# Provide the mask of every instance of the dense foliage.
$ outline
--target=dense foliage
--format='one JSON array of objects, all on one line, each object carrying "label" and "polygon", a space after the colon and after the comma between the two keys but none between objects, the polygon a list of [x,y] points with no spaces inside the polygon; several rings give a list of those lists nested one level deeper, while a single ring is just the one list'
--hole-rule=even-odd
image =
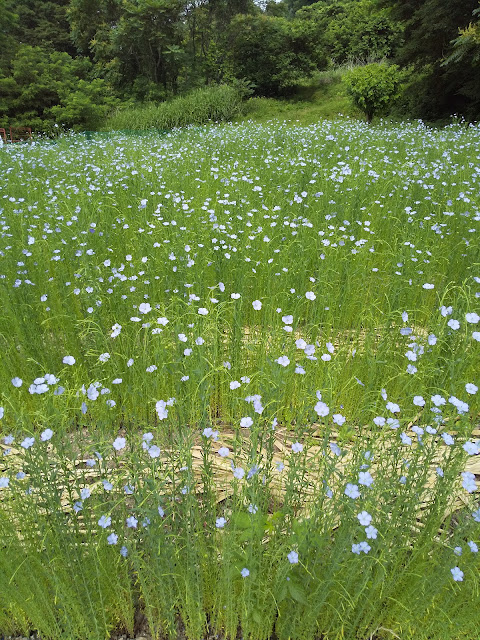
[{"label": "dense foliage", "polygon": [[31,125],[37,130],[50,131],[54,124],[71,128],[95,128],[117,101],[128,104],[163,101],[206,85],[245,82],[260,96],[285,96],[294,92],[320,70],[336,66],[382,62],[393,63],[408,71],[409,81],[395,107],[398,115],[437,121],[457,113],[474,120],[480,117],[480,75],[477,71],[480,48],[478,0],[320,0],[316,2],[296,0],[3,0],[0,16],[0,125]]}]

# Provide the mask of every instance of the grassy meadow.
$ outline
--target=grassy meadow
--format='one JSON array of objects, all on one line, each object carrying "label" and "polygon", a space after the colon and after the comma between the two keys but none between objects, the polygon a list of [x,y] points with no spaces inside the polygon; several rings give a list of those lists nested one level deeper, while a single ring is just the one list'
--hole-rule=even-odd
[{"label": "grassy meadow", "polygon": [[480,126],[453,125],[433,130],[420,123],[372,126],[344,117],[305,125],[272,120],[179,128],[163,135],[74,137],[0,148],[0,635],[37,632],[43,640],[98,640],[141,633],[155,639],[334,640],[473,640],[480,636],[480,506],[478,496],[480,437]]}]

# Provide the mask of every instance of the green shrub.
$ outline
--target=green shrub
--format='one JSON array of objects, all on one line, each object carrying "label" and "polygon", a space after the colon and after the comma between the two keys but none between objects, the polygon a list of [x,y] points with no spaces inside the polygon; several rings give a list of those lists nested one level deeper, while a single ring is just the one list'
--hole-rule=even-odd
[{"label": "green shrub", "polygon": [[386,113],[400,94],[400,89],[403,76],[397,65],[388,65],[384,63],[374,63],[353,69],[344,75],[344,81],[354,105],[364,113],[369,124],[374,116]]},{"label": "green shrub", "polygon": [[24,45],[19,48],[13,61],[11,75],[0,79],[0,126],[16,125],[21,126],[30,126],[35,132],[53,133],[56,126],[70,128],[75,130],[90,129],[97,126],[117,101],[105,79],[91,79],[92,66],[87,59],[75,59],[64,52],[49,51],[43,48]]}]

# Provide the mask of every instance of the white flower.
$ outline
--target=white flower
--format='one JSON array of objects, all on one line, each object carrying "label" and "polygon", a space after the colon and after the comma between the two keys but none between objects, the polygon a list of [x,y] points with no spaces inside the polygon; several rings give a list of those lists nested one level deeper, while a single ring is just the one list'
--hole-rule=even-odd
[{"label": "white flower", "polygon": [[169,322],[167,318],[165,317],[160,317],[158,318],[157,319],[157,323],[163,326],[166,326],[168,323]]},{"label": "white flower", "polygon": [[462,472],[462,478],[463,480],[462,485],[465,490],[470,493],[476,492],[477,488],[475,481],[475,476],[473,473],[469,472]]},{"label": "white flower", "polygon": [[160,420],[165,420],[168,416],[168,409],[166,409],[167,404],[165,401],[161,400],[156,403],[156,408],[157,414]]},{"label": "white flower", "polygon": [[378,416],[373,419],[374,424],[378,426],[384,426],[386,422],[385,418],[381,416]]},{"label": "white flower", "polygon": [[216,527],[218,528],[222,528],[224,527],[226,523],[226,519],[224,517],[220,517],[216,519]]},{"label": "white flower", "polygon": [[396,413],[400,412],[400,408],[398,404],[392,402],[388,402],[386,406],[386,409],[390,411],[392,413]]},{"label": "white flower", "polygon": [[7,488],[9,485],[9,478],[7,477],[0,477],[0,489]]},{"label": "white flower", "polygon": [[466,319],[467,323],[476,324],[480,321],[480,317],[477,313],[473,312],[471,313],[467,313],[465,317],[466,317]]},{"label": "white flower", "polygon": [[295,372],[296,374],[305,375],[306,373],[305,369],[299,365],[297,365],[295,369]]},{"label": "white flower", "polygon": [[332,419],[333,417],[333,422],[340,426],[344,424],[346,420],[346,418],[341,414],[333,414]]},{"label": "white flower", "polygon": [[243,578],[245,578],[249,576],[250,574],[249,570],[247,568],[243,568],[241,571],[241,574]]},{"label": "white flower", "polygon": [[291,445],[291,448],[294,453],[298,453],[303,451],[303,446],[301,443],[297,442],[296,442]]},{"label": "white flower", "polygon": [[438,394],[437,394],[433,396],[432,395],[431,400],[436,407],[447,404],[446,403],[446,402],[445,398],[444,398]]},{"label": "white flower", "polygon": [[110,358],[110,354],[108,353],[103,353],[98,357],[99,361],[103,363],[107,362]]},{"label": "white flower", "polygon": [[346,486],[344,494],[353,499],[359,498],[360,494],[360,493],[357,485],[355,484],[348,483]]},{"label": "white flower", "polygon": [[286,356],[281,356],[275,360],[280,365],[284,367],[288,366],[290,363],[290,361],[288,357]]},{"label": "white flower", "polygon": [[460,324],[458,320],[454,319],[450,319],[447,324],[452,330],[458,330],[460,326]]},{"label": "white flower", "polygon": [[454,440],[452,436],[449,433],[445,432],[441,434],[441,436],[447,446],[450,446],[454,444]]},{"label": "white flower", "polygon": [[48,428],[42,432],[40,438],[41,441],[47,441],[51,439],[53,435],[53,431],[50,429]]},{"label": "white flower", "polygon": [[232,293],[231,296],[232,299],[238,299],[240,298],[240,294],[238,293]]},{"label": "white flower", "polygon": [[464,573],[460,569],[458,566],[455,567],[451,569],[452,576],[454,581],[459,581],[457,582],[463,581]]},{"label": "white flower", "polygon": [[244,477],[245,473],[244,469],[240,467],[238,467],[233,469],[233,474],[236,479],[241,479]]},{"label": "white flower", "polygon": [[228,456],[230,452],[228,448],[226,447],[222,447],[218,450],[218,454],[222,457],[226,457]]},{"label": "white flower", "polygon": [[282,322],[287,325],[289,325],[293,323],[293,316],[291,315],[287,315],[282,317]]},{"label": "white flower", "polygon": [[14,377],[11,381],[13,386],[17,388],[21,387],[23,383],[22,379],[18,377]]},{"label": "white flower", "polygon": [[199,308],[198,310],[198,314],[200,315],[204,315],[204,316],[208,314],[208,310],[205,308]]},{"label": "white flower", "polygon": [[299,560],[298,559],[298,553],[293,550],[287,555],[288,561],[289,559],[290,564],[297,564]]},{"label": "white flower", "polygon": [[151,373],[157,370],[157,366],[153,364],[154,365],[151,365],[146,368],[146,372]]},{"label": "white flower", "polygon": [[478,455],[480,452],[480,448],[474,443],[470,441],[468,441],[463,445],[463,449],[470,455]]},{"label": "white flower", "polygon": [[148,452],[151,458],[155,458],[159,457],[161,451],[159,447],[156,445],[152,445],[148,450]]},{"label": "white flower", "polygon": [[470,394],[476,394],[477,390],[478,392],[478,387],[475,385],[471,383],[467,383],[465,386],[466,392]]},{"label": "white flower", "polygon": [[363,511],[357,515],[357,518],[362,526],[369,526],[372,520],[372,516],[366,511]]},{"label": "white flower", "polygon": [[71,366],[75,364],[76,361],[74,357],[72,356],[65,356],[63,359],[63,363]]},{"label": "white flower", "polygon": [[244,428],[248,428],[252,426],[253,424],[253,419],[250,417],[243,417],[240,421],[240,426]]},{"label": "white flower", "polygon": [[341,456],[342,455],[342,451],[338,444],[332,442],[328,444],[332,453],[337,456]]},{"label": "white flower", "polygon": [[260,310],[262,308],[262,304],[261,301],[257,300],[256,300],[252,302],[252,307],[253,305],[254,310]]},{"label": "white flower", "polygon": [[103,528],[108,528],[111,524],[111,518],[110,516],[102,515],[99,520],[98,523],[99,526]]},{"label": "white flower", "polygon": [[24,448],[24,449],[28,449],[33,446],[35,439],[34,437],[28,437],[24,439],[20,446]]},{"label": "white flower", "polygon": [[111,533],[107,538],[107,540],[108,544],[113,545],[117,544],[118,540],[118,535],[114,533]]},{"label": "white flower", "polygon": [[423,288],[429,290],[434,289],[434,284],[426,283],[424,285],[423,283]]},{"label": "white flower", "polygon": [[142,314],[146,314],[150,312],[152,308],[150,304],[151,303],[141,303],[138,308],[138,311]]},{"label": "white flower", "polygon": [[378,532],[376,528],[370,525],[366,527],[365,532],[368,539],[376,539],[377,537]]},{"label": "white flower", "polygon": [[472,553],[478,553],[478,548],[477,544],[473,541],[468,541],[468,543],[467,543]]},{"label": "white flower", "polygon": [[421,407],[425,405],[425,401],[423,397],[421,396],[414,396],[413,400],[413,404],[416,406],[417,406]]},{"label": "white flower", "polygon": [[130,358],[127,362],[127,367],[131,367],[134,363],[134,359],[132,358]]},{"label": "white flower", "polygon": [[186,342],[187,340],[187,336],[185,334],[181,333],[182,334],[178,334],[178,337],[181,342]]},{"label": "white flower", "polygon": [[372,475],[367,471],[363,472],[360,472],[359,475],[359,481],[358,479],[359,484],[369,487],[373,484],[374,481]]},{"label": "white flower", "polygon": [[126,523],[127,527],[132,528],[137,528],[138,520],[133,516],[131,516],[126,519]]},{"label": "white flower", "polygon": [[231,390],[234,390],[240,387],[241,386],[240,382],[236,381],[231,381],[229,385]]},{"label": "white flower", "polygon": [[316,299],[316,296],[314,292],[310,291],[309,291],[307,292],[306,292],[305,296],[307,299],[312,301]]},{"label": "white flower", "polygon": [[102,480],[102,483],[105,491],[111,491],[113,488],[113,484],[106,480]]},{"label": "white flower", "polygon": [[120,324],[117,323],[112,326],[111,334],[110,334],[112,338],[113,338],[117,337],[120,334],[122,327]]},{"label": "white flower", "polygon": [[82,500],[84,500],[88,499],[91,495],[91,493],[88,487],[87,487],[80,489],[80,496]]},{"label": "white flower", "polygon": [[86,392],[89,399],[93,401],[97,399],[99,396],[99,392],[97,388],[97,387],[92,384],[87,390]]},{"label": "white flower", "polygon": [[319,401],[315,406],[314,409],[316,413],[317,413],[319,417],[324,417],[328,415],[329,413],[329,408],[323,401]]},{"label": "white flower", "polygon": [[117,437],[113,443],[112,445],[115,450],[119,451],[125,448],[126,444],[126,439],[122,437]]}]

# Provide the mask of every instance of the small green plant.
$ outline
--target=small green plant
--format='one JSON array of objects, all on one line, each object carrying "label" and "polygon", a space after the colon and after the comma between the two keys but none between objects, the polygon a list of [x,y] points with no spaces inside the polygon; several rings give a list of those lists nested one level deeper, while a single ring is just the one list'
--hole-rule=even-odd
[{"label": "small green plant", "polygon": [[388,65],[384,63],[373,63],[351,70],[345,74],[344,79],[348,92],[355,106],[359,108],[365,115],[368,123],[372,122],[374,116],[386,113],[399,96],[403,75],[397,65]]}]

